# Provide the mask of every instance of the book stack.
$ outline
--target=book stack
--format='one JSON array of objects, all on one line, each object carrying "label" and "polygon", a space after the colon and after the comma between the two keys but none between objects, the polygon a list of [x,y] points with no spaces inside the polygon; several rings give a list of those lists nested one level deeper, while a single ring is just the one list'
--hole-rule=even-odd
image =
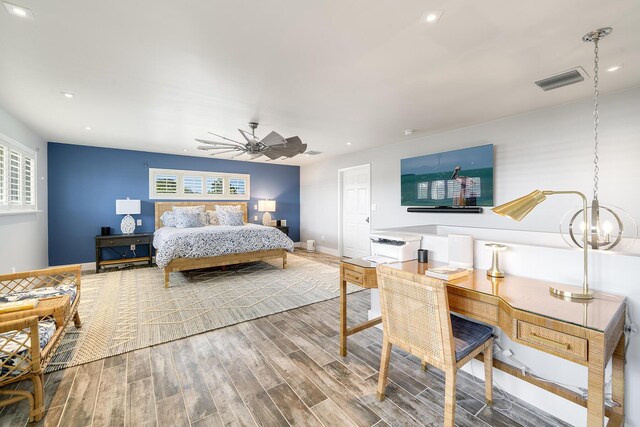
[{"label": "book stack", "polygon": [[449,265],[447,266],[439,267],[427,270],[425,273],[427,276],[448,281],[457,279],[468,275],[470,270],[462,268]]}]

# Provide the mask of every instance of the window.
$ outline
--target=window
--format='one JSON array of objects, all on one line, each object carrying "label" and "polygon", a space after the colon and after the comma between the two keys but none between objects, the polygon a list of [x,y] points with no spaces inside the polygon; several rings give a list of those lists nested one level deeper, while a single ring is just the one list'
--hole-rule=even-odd
[{"label": "window", "polygon": [[24,204],[29,205],[34,205],[33,190],[33,159],[26,157],[24,159]]},{"label": "window", "polygon": [[155,193],[160,194],[177,194],[177,175],[166,175],[160,174],[155,176]]},{"label": "window", "polygon": [[427,199],[429,198],[429,194],[428,190],[429,186],[428,187],[428,182],[422,182],[418,183],[417,191],[417,195],[418,199]]},{"label": "window", "polygon": [[5,176],[6,172],[5,163],[6,153],[5,155],[6,150],[4,146],[0,145],[0,206],[6,204],[6,181]]},{"label": "window", "polygon": [[184,194],[203,194],[203,178],[199,176],[183,176],[183,188]]},{"label": "window", "polygon": [[0,135],[0,212],[4,212],[32,210],[36,211],[36,152],[9,138]]},{"label": "window", "polygon": [[208,200],[250,200],[250,175],[244,174],[235,174],[199,171],[192,171],[157,169],[149,168],[149,199],[185,199]]},{"label": "window", "polygon": [[230,194],[242,195],[246,194],[246,180],[243,178],[230,178],[229,181],[229,186]]},{"label": "window", "polygon": [[224,183],[223,178],[219,177],[211,177],[206,179],[206,184],[207,194],[212,195],[222,195],[224,191]]}]

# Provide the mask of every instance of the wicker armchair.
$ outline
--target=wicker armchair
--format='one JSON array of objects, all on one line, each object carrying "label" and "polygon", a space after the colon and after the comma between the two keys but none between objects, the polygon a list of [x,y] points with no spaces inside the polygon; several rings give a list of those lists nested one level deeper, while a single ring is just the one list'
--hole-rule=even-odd
[{"label": "wicker armchair", "polygon": [[[80,265],[75,265],[11,274],[0,275],[0,302],[19,300],[29,298],[38,298],[41,302],[33,309],[0,314],[0,395],[10,396],[0,402],[0,407],[26,399],[30,402],[29,421],[39,421],[44,414],[43,385],[43,374],[45,369],[62,340],[69,322],[73,319],[76,327],[82,327],[77,310],[80,299],[81,277]],[[33,391],[5,387],[20,381],[32,381]],[[64,303],[47,304],[55,299]]]},{"label": "wicker armchair", "polygon": [[492,351],[493,343],[492,328],[450,314],[446,286],[443,281],[430,278],[424,275],[417,275],[380,265],[377,268],[378,285],[380,290],[383,330],[383,346],[377,396],[379,400],[383,400],[385,391],[392,346],[396,345],[406,351],[418,356],[423,362],[423,367],[430,364],[445,372],[445,426],[454,427],[456,391],[456,376],[457,370],[480,353],[484,353],[485,373],[485,394],[488,405],[492,403]]}]

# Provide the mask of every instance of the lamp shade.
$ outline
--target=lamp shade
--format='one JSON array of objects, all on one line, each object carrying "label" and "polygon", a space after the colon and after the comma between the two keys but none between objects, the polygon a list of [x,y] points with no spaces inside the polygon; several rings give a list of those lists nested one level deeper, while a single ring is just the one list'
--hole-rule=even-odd
[{"label": "lamp shade", "polygon": [[546,198],[545,194],[539,190],[535,190],[529,194],[514,200],[493,208],[492,211],[498,214],[517,221],[520,221],[539,204],[545,200]]},{"label": "lamp shade", "polygon": [[141,205],[140,200],[122,199],[117,199],[116,202],[116,214],[121,215],[141,214]]},{"label": "lamp shade", "polygon": [[274,200],[259,200],[258,203],[258,211],[263,212],[275,212],[276,210],[276,201]]}]

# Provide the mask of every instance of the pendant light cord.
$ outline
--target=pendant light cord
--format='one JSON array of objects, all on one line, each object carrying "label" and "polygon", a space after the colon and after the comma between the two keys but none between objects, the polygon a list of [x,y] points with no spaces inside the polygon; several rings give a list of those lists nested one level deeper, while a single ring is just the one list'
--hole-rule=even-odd
[{"label": "pendant light cord", "polygon": [[594,179],[593,196],[594,200],[598,200],[599,168],[598,162],[599,162],[598,150],[599,140],[599,128],[598,98],[599,92],[598,88],[599,78],[599,46],[598,48],[599,36],[594,39],[594,108],[593,112],[594,124]]}]

